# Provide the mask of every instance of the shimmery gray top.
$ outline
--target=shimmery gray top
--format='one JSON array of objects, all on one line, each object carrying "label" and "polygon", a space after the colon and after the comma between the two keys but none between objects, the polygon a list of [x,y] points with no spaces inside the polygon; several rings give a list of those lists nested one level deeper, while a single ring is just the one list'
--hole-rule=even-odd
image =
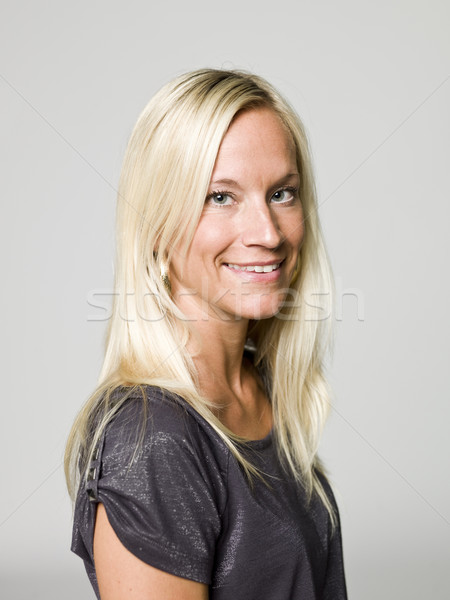
[{"label": "shimmery gray top", "polygon": [[[93,534],[97,501],[104,504],[110,523],[124,546],[143,561],[172,574],[208,584],[210,588],[209,600],[346,600],[340,528],[332,536],[327,512],[319,500],[313,500],[307,507],[302,488],[281,468],[271,434],[261,440],[250,442],[244,450],[253,463],[264,471],[271,488],[255,478],[253,492],[245,475],[221,439],[203,418],[182,399],[165,395],[157,388],[147,387],[147,424],[140,452],[132,456],[143,418],[143,400],[129,398],[107,429],[100,444],[98,455],[90,466],[90,481],[79,490],[75,509],[72,550],[82,557],[97,596],[98,590],[93,562]],[[335,503],[331,490],[325,482],[330,499]]]}]

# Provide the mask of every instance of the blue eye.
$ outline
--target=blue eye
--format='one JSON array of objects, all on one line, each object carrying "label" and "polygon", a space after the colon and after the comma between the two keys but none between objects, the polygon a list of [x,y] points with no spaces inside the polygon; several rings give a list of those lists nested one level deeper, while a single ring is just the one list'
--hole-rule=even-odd
[{"label": "blue eye", "polygon": [[224,192],[214,192],[207,197],[207,201],[211,204],[217,206],[223,206],[230,205],[233,201],[230,195]]},{"label": "blue eye", "polygon": [[273,194],[271,200],[275,202],[276,203],[280,203],[292,201],[295,197],[296,191],[294,188],[287,188],[285,189],[279,190]]}]

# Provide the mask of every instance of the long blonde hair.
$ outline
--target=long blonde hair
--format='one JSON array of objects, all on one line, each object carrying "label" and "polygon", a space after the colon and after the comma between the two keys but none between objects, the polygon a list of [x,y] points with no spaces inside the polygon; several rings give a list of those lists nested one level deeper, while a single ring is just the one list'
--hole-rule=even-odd
[{"label": "long blonde hair", "polygon": [[[316,197],[307,138],[299,118],[286,101],[263,79],[255,75],[237,71],[205,69],[183,75],[164,86],[152,99],[139,117],[127,147],[119,184],[117,210],[117,246],[114,302],[107,335],[104,361],[97,388],[77,417],[69,437],[65,459],[66,478],[72,498],[103,431],[130,394],[143,385],[156,386],[182,396],[209,422],[250,476],[255,470],[238,449],[237,439],[214,415],[211,404],[199,392],[194,364],[186,348],[190,330],[160,278],[162,264],[169,264],[175,248],[181,244],[186,252],[198,224],[220,144],[232,121],[242,111],[264,106],[273,109],[291,133],[295,146],[301,183],[299,192],[304,214],[305,235],[300,254],[300,274],[289,293],[295,299],[286,303],[278,315],[256,323],[252,331],[256,344],[255,362],[263,367],[269,378],[276,445],[283,462],[311,495],[315,492],[320,496],[333,519],[333,511],[317,474],[323,471],[317,456],[318,445],[329,406],[329,392],[323,373],[323,363],[329,340],[330,320],[327,308],[317,300],[326,298],[326,307],[331,307],[332,279],[318,219]],[[113,392],[118,388],[129,391],[113,401]]]}]

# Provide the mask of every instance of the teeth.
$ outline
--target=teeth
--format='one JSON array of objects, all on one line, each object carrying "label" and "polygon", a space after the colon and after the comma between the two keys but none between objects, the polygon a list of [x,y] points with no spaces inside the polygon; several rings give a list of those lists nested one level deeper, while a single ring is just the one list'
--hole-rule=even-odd
[{"label": "teeth", "polygon": [[262,265],[248,266],[241,266],[234,264],[228,264],[228,267],[232,268],[236,270],[253,272],[257,272],[262,273],[260,272],[268,273],[278,269],[281,263],[276,263],[276,264],[261,266]]}]

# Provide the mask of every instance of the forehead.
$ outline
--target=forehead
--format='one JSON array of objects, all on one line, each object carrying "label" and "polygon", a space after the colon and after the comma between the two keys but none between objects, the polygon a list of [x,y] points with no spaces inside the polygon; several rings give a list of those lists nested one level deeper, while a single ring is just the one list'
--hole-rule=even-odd
[{"label": "forehead", "polygon": [[265,107],[245,111],[239,114],[233,121],[223,139],[218,153],[213,173],[213,180],[235,173],[245,174],[248,167],[271,174],[283,176],[288,172],[297,171],[296,151],[292,135],[276,113],[271,109]]}]

